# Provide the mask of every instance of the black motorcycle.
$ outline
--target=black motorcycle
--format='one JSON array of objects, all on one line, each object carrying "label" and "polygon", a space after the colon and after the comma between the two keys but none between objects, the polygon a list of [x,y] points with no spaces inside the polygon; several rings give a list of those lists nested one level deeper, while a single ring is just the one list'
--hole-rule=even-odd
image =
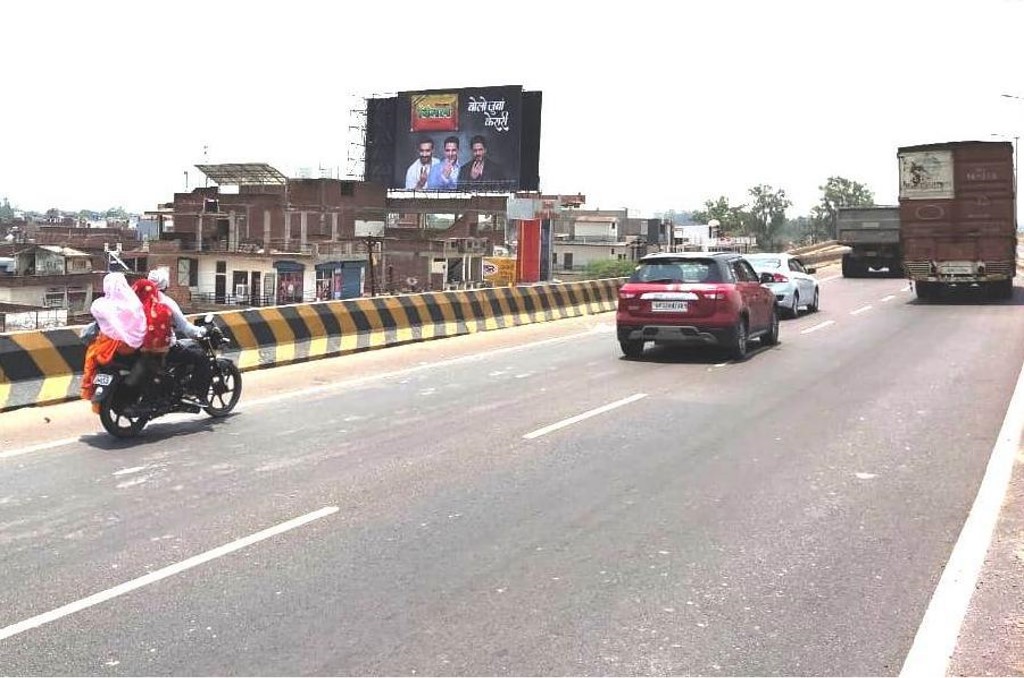
[{"label": "black motorcycle", "polygon": [[[190,364],[169,364],[153,372],[148,366],[145,355],[136,354],[129,356],[117,356],[111,363],[99,367],[93,381],[95,389],[91,402],[98,405],[101,423],[108,433],[119,438],[129,438],[137,436],[149,421],[163,415],[176,412],[197,413],[202,409],[188,401],[193,368]],[[240,371],[231,360],[220,356],[219,350],[229,342],[222,330],[216,325],[212,313],[196,320],[196,324],[207,328],[203,338],[178,340],[185,345],[194,344],[200,347],[211,365],[212,375],[211,385],[207,398],[210,407],[201,408],[211,417],[224,417],[234,409],[241,397],[242,383]]]}]

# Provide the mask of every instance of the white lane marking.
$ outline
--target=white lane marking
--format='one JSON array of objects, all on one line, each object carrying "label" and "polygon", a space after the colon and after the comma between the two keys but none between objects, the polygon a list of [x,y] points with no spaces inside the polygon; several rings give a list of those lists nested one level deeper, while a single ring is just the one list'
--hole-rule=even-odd
[{"label": "white lane marking", "polygon": [[114,477],[118,476],[136,473],[140,471],[145,470],[148,466],[139,466],[135,467],[126,468],[113,472]]},{"label": "white lane marking", "polygon": [[66,438],[16,449],[0,452],[0,459],[4,459],[30,453],[59,447],[81,441],[78,436],[73,438]]},{"label": "white lane marking", "polygon": [[806,334],[814,332],[825,328],[835,323],[836,322],[832,320],[828,320],[807,329],[802,330],[800,334]]},{"label": "white lane marking", "polygon": [[339,511],[338,506],[328,506],[314,512],[293,519],[180,562],[50,611],[14,624],[0,630],[0,641],[125,594],[228,554]]},{"label": "white lane marking", "polygon": [[850,315],[858,315],[872,309],[874,307],[871,305],[867,305],[865,306],[850,312]]},{"label": "white lane marking", "polygon": [[901,292],[906,292],[911,290],[911,285],[907,285],[899,290]]},{"label": "white lane marking", "polygon": [[843,277],[840,273],[840,275],[834,275],[829,277],[818,279],[819,284],[822,283],[842,278]]},{"label": "white lane marking", "polygon": [[487,359],[492,356],[519,351],[549,344],[573,340],[585,336],[599,333],[595,328],[561,337],[557,337],[524,344],[496,349],[480,353],[474,353],[438,362],[421,363],[412,367],[345,380],[253,400],[240,402],[235,411],[243,411],[251,407],[275,403],[281,401],[356,387],[380,380],[404,376],[432,369],[442,368],[463,363]]},{"label": "white lane marking", "polygon": [[714,367],[723,367],[731,363],[727,362],[729,361],[720,363],[714,365]]},{"label": "white lane marking", "polygon": [[1022,368],[1010,403],[977,495],[930,602],[899,676],[946,676],[961,627],[991,542],[1024,432],[1024,368]]},{"label": "white lane marking", "polygon": [[605,405],[550,425],[544,427],[523,435],[523,439],[533,439],[562,428],[597,415],[617,408],[636,401],[646,397],[648,394],[640,393]]},{"label": "white lane marking", "polygon": [[896,295],[887,295],[889,296],[884,297],[879,301],[883,302],[887,302],[897,297],[894,296]]}]

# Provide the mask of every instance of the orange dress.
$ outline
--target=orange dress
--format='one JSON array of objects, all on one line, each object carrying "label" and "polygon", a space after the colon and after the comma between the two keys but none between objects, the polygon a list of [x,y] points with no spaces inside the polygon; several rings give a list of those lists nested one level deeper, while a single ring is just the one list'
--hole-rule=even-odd
[{"label": "orange dress", "polygon": [[93,380],[99,366],[108,364],[114,359],[115,355],[132,355],[136,350],[124,342],[112,338],[100,332],[93,342],[87,348],[80,392],[82,399],[91,400],[95,390]]}]

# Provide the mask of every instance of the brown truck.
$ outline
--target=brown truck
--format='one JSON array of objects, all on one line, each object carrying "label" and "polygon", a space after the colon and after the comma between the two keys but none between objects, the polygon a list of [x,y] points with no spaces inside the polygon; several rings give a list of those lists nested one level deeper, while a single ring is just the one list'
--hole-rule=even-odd
[{"label": "brown truck", "polygon": [[1004,299],[1012,297],[1016,262],[1016,239],[1013,146],[1008,142],[963,141],[902,147],[898,149],[899,175],[900,242],[905,273],[914,283],[917,296],[922,299],[933,299],[943,287],[976,286],[983,288],[994,298]]}]

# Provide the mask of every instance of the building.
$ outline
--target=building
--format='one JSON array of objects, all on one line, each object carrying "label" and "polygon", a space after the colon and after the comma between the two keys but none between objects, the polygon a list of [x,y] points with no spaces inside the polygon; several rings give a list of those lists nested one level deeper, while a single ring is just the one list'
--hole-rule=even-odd
[{"label": "building", "polygon": [[15,252],[13,258],[13,270],[9,273],[0,275],[0,302],[30,307],[65,309],[73,315],[87,312],[95,295],[102,290],[103,269],[96,266],[91,255],[72,248],[50,245],[32,245]]}]

